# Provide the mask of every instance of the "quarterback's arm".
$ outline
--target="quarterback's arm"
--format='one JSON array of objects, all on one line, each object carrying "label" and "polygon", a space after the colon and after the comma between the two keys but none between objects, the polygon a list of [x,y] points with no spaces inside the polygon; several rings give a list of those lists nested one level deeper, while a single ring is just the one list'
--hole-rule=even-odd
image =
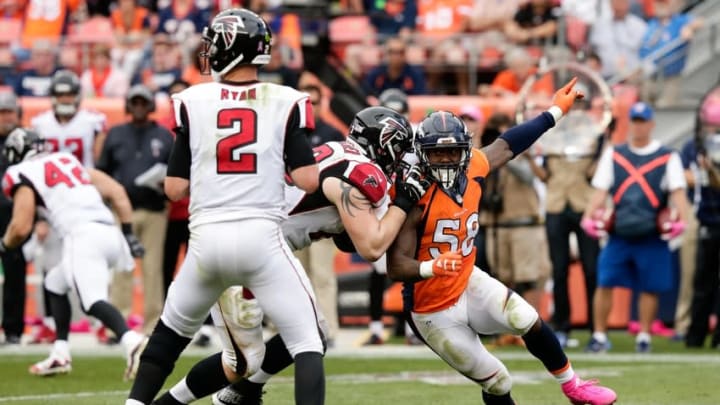
[{"label": "quarterback's arm", "polygon": [[378,219],[376,215],[376,209],[368,198],[352,185],[335,177],[326,177],[322,184],[322,190],[328,200],[335,204],[345,229],[349,236],[358,254],[368,261],[376,261],[384,254],[397,234],[405,219],[406,215],[404,211],[395,205],[391,206],[382,218]]},{"label": "quarterback's arm", "polygon": [[422,212],[419,207],[415,207],[410,212],[407,218],[401,228],[395,240],[390,247],[387,254],[387,273],[390,278],[395,281],[415,281],[424,279],[420,275],[420,262],[415,259],[417,244],[417,229],[421,216]]},{"label": "quarterback's arm", "polygon": [[103,199],[109,200],[117,214],[120,221],[124,224],[128,224],[132,222],[132,206],[125,190],[123,186],[111,177],[100,170],[89,168],[88,170],[92,184],[97,188]]},{"label": "quarterback's arm", "polygon": [[2,244],[4,248],[12,249],[20,246],[28,237],[32,231],[36,207],[35,192],[30,186],[24,185],[20,185],[15,191],[12,198],[13,202],[13,209],[12,218],[2,239]]},{"label": "quarterback's arm", "polygon": [[186,112],[183,105],[180,110],[182,125],[175,129],[176,134],[175,141],[172,148],[168,162],[167,175],[164,181],[164,192],[171,201],[178,201],[190,195],[190,177],[191,153],[189,143],[189,138]]},{"label": "quarterback's arm", "polygon": [[[297,105],[292,111],[286,127],[286,133],[284,143],[284,159],[288,173],[292,180],[293,184],[307,193],[311,193],[317,190],[319,186],[319,171],[308,139],[309,131],[314,130],[314,122],[302,122],[300,109]],[[306,105],[305,108],[311,109],[311,107]]]},{"label": "quarterback's arm", "polygon": [[490,170],[500,167],[508,161],[526,150],[543,134],[557,123],[570,109],[576,99],[581,99],[583,94],[572,88],[578,79],[574,78],[556,92],[553,98],[553,104],[550,108],[533,119],[512,128],[502,134],[493,142],[483,149],[488,161]]}]

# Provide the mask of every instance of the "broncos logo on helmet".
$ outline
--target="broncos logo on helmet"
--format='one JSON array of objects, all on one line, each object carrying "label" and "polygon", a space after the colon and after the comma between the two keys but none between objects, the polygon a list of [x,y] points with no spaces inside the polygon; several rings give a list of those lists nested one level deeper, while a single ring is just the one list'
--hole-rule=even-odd
[{"label": "broncos logo on helmet", "polygon": [[[452,113],[445,111],[438,111],[430,114],[419,125],[416,133],[415,148],[421,166],[429,177],[447,191],[454,190],[465,171],[470,161],[472,144],[470,135],[463,121]],[[433,152],[445,151],[448,155],[457,153],[456,160],[445,158],[438,160],[433,157]]]}]

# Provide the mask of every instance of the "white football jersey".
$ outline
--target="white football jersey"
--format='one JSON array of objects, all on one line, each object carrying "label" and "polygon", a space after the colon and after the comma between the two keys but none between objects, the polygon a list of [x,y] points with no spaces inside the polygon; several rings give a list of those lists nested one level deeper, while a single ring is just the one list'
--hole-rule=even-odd
[{"label": "white football jersey", "polygon": [[[372,162],[350,143],[344,142],[329,142],[314,148],[314,155],[318,164],[321,180],[328,176],[340,178],[357,188],[377,209],[378,218],[385,212],[388,201],[387,191],[389,186],[385,175],[379,167]],[[342,233],[344,228],[336,206],[325,197],[321,187],[314,193],[306,194],[303,190],[288,184],[286,188],[286,207],[289,217],[282,225],[283,234],[288,243],[293,250],[298,250],[310,245],[312,241]]]},{"label": "white football jersey", "polygon": [[7,169],[2,181],[3,191],[10,199],[15,188],[21,185],[28,185],[35,190],[38,209],[45,214],[50,224],[63,236],[70,232],[73,226],[90,222],[97,222],[107,224],[115,224],[114,218],[112,213],[104,203],[100,194],[90,181],[90,177],[88,172],[74,155],[64,152],[35,155],[22,162],[11,166]]},{"label": "white football jersey", "polygon": [[191,194],[189,207],[191,228],[199,224],[249,218],[267,218],[280,221],[286,218],[284,193],[285,181],[284,145],[287,123],[295,106],[299,108],[301,128],[306,128],[312,113],[307,96],[289,87],[268,83],[255,83],[241,86],[214,82],[195,85],[172,97],[177,121],[181,123],[181,106],[185,107],[188,123],[189,143],[191,156],[190,179]]},{"label": "white football jersey", "polygon": [[31,127],[37,131],[48,143],[52,152],[68,152],[74,155],[87,167],[94,167],[93,147],[96,135],[105,130],[106,118],[103,113],[80,109],[68,123],[59,123],[53,111],[49,110],[31,119]]}]

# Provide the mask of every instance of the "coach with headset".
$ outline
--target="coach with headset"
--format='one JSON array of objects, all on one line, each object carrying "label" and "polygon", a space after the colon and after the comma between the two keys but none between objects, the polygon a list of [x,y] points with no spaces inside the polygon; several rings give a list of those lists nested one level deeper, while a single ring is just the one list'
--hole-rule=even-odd
[{"label": "coach with headset", "polygon": [[[155,109],[154,95],[150,89],[143,85],[135,85],[128,92],[126,99],[126,111],[130,116],[130,122],[112,127],[109,131],[96,167],[107,173],[124,186],[133,206],[133,231],[145,247],[146,253],[142,260],[144,303],[144,318],[143,333],[150,334],[161,314],[163,303],[163,256],[164,242],[167,224],[167,209],[166,200],[162,187],[168,160],[173,143],[173,137],[167,129],[150,119],[150,115]],[[130,311],[132,304],[132,273],[116,273],[111,288],[111,300],[126,316]]]}]

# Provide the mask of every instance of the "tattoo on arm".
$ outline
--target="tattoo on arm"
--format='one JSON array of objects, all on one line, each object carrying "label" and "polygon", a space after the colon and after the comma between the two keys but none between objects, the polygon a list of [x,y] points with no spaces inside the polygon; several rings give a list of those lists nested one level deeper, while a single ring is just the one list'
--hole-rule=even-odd
[{"label": "tattoo on arm", "polygon": [[349,215],[354,217],[353,209],[361,210],[365,210],[372,211],[372,206],[368,200],[362,196],[357,193],[353,193],[354,187],[344,182],[340,183],[341,192],[341,196],[340,196],[342,207]]}]

